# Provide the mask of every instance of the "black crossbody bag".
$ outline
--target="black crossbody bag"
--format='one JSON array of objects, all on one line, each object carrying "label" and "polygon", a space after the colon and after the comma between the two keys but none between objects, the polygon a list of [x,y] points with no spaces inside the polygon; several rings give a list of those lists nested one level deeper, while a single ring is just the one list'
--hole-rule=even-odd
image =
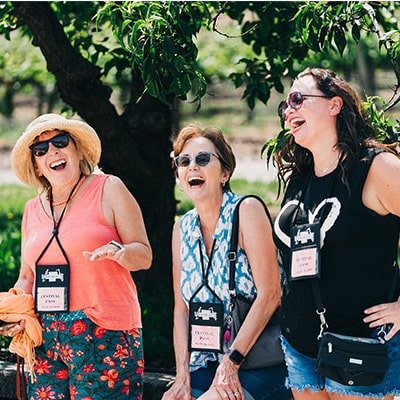
[{"label": "black crossbody bag", "polygon": [[[241,198],[237,204],[233,215],[232,232],[229,252],[228,257],[230,265],[229,274],[229,290],[230,296],[229,313],[226,319],[226,328],[229,332],[229,339],[225,341],[228,346],[232,343],[249,311],[252,304],[249,300],[240,295],[237,295],[235,285],[235,277],[238,241],[239,219],[239,207],[241,202],[246,198],[253,197],[260,201],[263,205],[271,225],[272,220],[268,210],[264,203],[258,196],[253,195],[249,195]],[[241,365],[240,369],[250,369],[267,367],[284,363],[284,357],[280,343],[280,328],[278,318],[278,311],[275,311],[253,346],[246,356],[244,361]],[[226,337],[226,331],[224,336]]]},{"label": "black crossbody bag", "polygon": [[[386,373],[388,366],[388,362],[386,336],[385,326],[381,326],[376,338],[357,337],[337,334],[327,331],[328,325],[324,315],[326,311],[323,305],[320,290],[317,280],[313,278],[312,283],[313,294],[316,305],[316,311],[320,318],[321,323],[318,337],[319,343],[319,349],[316,367],[317,372],[323,376],[344,385],[353,386],[368,386],[380,383],[383,379]],[[396,282],[394,278],[388,301],[392,301],[395,292]],[[397,276],[397,266],[395,262],[396,273]]]}]

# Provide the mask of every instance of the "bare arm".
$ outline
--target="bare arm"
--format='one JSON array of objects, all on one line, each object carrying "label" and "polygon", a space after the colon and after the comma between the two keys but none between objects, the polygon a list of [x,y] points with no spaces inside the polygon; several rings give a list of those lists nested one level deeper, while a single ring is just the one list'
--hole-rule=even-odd
[{"label": "bare arm", "polygon": [[180,242],[179,221],[177,221],[174,226],[172,240],[173,270],[174,300],[174,347],[176,363],[176,377],[175,382],[169,391],[164,394],[162,400],[191,400],[191,392],[189,366],[188,335],[188,308],[182,297],[181,290],[181,267]]},{"label": "bare arm", "polygon": [[103,212],[106,219],[111,225],[115,226],[124,248],[120,250],[113,245],[107,243],[95,250],[83,254],[92,261],[99,260],[107,258],[115,261],[125,268],[131,271],[136,271],[150,268],[152,260],[152,251],[148,239],[141,210],[137,202],[121,180],[114,176],[110,176],[105,182],[102,203]]},{"label": "bare arm", "polygon": [[[363,191],[363,201],[366,206],[381,215],[386,215],[390,213],[395,215],[400,216],[400,159],[394,155],[389,153],[381,153],[375,157],[370,169]],[[396,333],[400,331],[400,299],[395,302],[380,304],[369,308],[364,311],[366,315],[364,322],[369,324],[370,328],[374,328],[386,324],[394,324],[386,337],[389,341]]]},{"label": "bare arm", "polygon": [[364,186],[362,198],[364,205],[381,215],[386,215],[390,213],[395,215],[400,216],[400,159],[392,153],[379,153],[373,161]]},{"label": "bare arm", "polygon": [[[248,257],[257,291],[257,298],[253,303],[233,343],[232,347],[244,355],[248,353],[262,331],[280,303],[280,291],[279,272],[275,248],[272,237],[272,228],[261,203],[253,198],[248,198],[240,205],[239,222],[239,244],[245,251]],[[236,393],[235,398],[244,399],[244,394],[238,378],[238,367],[232,363],[228,356],[224,355],[216,374],[213,385],[220,396],[232,396]]]},{"label": "bare arm", "polygon": [[249,260],[257,292],[257,296],[232,346],[246,356],[269,320],[280,304],[280,284],[276,250],[272,237],[272,228],[269,222],[264,209],[260,202],[252,197],[243,201],[240,207],[239,232],[239,244],[245,251]]}]

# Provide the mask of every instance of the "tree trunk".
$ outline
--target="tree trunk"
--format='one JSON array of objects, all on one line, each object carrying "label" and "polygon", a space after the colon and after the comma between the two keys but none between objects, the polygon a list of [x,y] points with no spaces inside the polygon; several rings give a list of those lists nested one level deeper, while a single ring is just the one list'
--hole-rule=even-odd
[{"label": "tree trunk", "polygon": [[47,62],[47,69],[55,75],[61,98],[75,110],[87,122],[95,128],[102,141],[102,154],[100,166],[105,173],[115,174],[121,178],[140,204],[153,251],[153,264],[150,271],[136,273],[135,277],[143,312],[144,340],[147,362],[153,364],[163,358],[163,365],[172,364],[172,312],[171,235],[176,205],[174,197],[174,178],[169,155],[172,149],[170,138],[172,131],[172,110],[148,95],[144,95],[139,104],[135,101],[141,92],[142,88],[140,76],[134,75],[132,89],[132,99],[123,114],[119,115],[110,100],[111,89],[103,85],[100,78],[100,70],[74,50],[48,3],[42,2],[15,2],[14,7],[16,12],[24,21],[31,31],[34,45],[39,46]]}]

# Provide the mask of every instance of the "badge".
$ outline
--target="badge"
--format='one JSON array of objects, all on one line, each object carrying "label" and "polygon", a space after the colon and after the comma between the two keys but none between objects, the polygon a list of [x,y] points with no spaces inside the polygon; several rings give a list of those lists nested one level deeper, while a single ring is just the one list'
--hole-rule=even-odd
[{"label": "badge", "polygon": [[222,353],[222,347],[224,311],[222,303],[200,302],[189,302],[189,351],[205,351]]},{"label": "badge", "polygon": [[63,265],[36,265],[35,296],[35,311],[40,313],[69,312],[69,299],[70,277],[70,267],[67,263]]},{"label": "badge", "polygon": [[320,223],[313,223],[309,224],[296,225],[291,228],[291,253],[290,276],[290,280],[316,278],[320,276]]}]

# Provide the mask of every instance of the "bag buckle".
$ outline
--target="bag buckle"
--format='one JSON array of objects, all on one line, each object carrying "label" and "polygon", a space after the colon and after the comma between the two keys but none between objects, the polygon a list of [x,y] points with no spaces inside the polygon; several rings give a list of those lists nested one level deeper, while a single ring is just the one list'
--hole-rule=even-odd
[{"label": "bag buckle", "polygon": [[319,316],[321,322],[320,327],[320,331],[318,336],[317,337],[318,340],[320,340],[324,331],[324,330],[328,328],[328,325],[325,318],[326,309],[324,308],[323,307],[322,311],[316,310],[316,312]]},{"label": "bag buckle", "polygon": [[385,324],[381,326],[377,334],[377,336],[378,340],[382,343],[386,343],[386,337],[387,333],[385,329],[386,329],[386,324]]},{"label": "bag buckle", "polygon": [[228,260],[231,261],[235,261],[236,259],[236,252],[232,251],[229,251],[227,257],[228,255]]}]

